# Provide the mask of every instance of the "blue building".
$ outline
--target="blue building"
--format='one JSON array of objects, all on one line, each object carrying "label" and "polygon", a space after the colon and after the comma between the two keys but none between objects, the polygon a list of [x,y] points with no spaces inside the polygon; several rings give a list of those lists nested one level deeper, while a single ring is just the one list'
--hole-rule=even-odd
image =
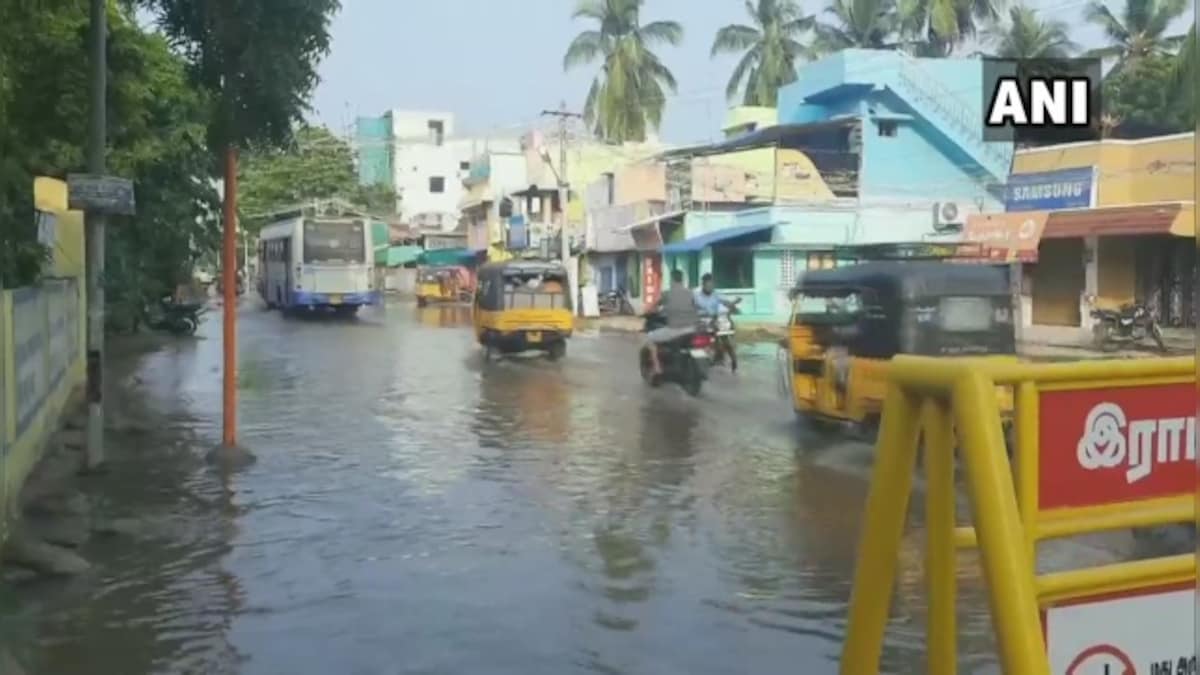
[{"label": "blue building", "polygon": [[[951,243],[959,241],[968,214],[1003,210],[1004,188],[1014,153],[1011,144],[985,142],[982,133],[982,60],[961,58],[919,59],[895,51],[844,50],[801,68],[796,82],[780,90],[777,124],[706,146],[679,149],[662,155],[668,166],[686,166],[705,178],[673,182],[691,186],[691,194],[676,194],[676,205],[686,212],[678,235],[661,235],[664,267],[683,269],[693,283],[695,275],[711,271],[725,294],[742,297],[742,312],[753,320],[786,320],[789,308],[786,292],[804,270],[865,257],[865,247],[890,244]],[[748,152],[773,147],[774,159],[760,176],[747,166]]]}]

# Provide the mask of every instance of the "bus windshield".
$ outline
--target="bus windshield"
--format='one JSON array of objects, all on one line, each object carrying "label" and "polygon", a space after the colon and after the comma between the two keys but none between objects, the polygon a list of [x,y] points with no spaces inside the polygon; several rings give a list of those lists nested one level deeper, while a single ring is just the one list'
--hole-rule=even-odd
[{"label": "bus windshield", "polygon": [[365,242],[363,225],[358,222],[315,221],[305,223],[303,241],[304,263],[340,262],[345,263],[365,263]]}]

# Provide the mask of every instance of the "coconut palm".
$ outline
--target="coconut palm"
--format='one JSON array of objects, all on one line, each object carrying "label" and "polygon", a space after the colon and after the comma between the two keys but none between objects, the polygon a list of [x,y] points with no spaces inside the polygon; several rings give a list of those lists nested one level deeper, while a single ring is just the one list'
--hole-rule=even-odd
[{"label": "coconut palm", "polygon": [[1196,87],[1200,79],[1200,45],[1198,45],[1196,28],[1194,25],[1189,31],[1176,57],[1172,75],[1173,88],[1177,93],[1177,100],[1190,107],[1193,117],[1200,111],[1200,88]]},{"label": "coconut palm", "polygon": [[825,11],[835,19],[832,23],[819,23],[815,26],[816,38],[815,48],[824,53],[850,48],[884,49],[896,46],[896,31],[898,27],[898,17],[893,0],[833,0]]},{"label": "coconut palm", "polygon": [[1069,38],[1067,25],[1061,21],[1053,20],[1045,21],[1038,16],[1036,10],[1023,5],[1017,5],[1009,8],[1009,21],[1002,25],[998,24],[986,32],[986,36],[994,48],[994,55],[1001,58],[1020,59],[1049,58],[1065,58],[1076,52],[1079,47]]},{"label": "coconut palm", "polygon": [[745,8],[751,20],[751,25],[733,24],[721,28],[716,34],[711,52],[712,57],[724,53],[744,52],[729,79],[726,91],[727,98],[732,100],[742,91],[744,105],[776,106],[778,88],[796,80],[796,64],[812,55],[812,50],[801,42],[803,34],[814,27],[815,22],[813,16],[804,14],[795,0],[757,0],[757,5],[750,0],[746,0]]},{"label": "coconut palm", "polygon": [[1146,56],[1167,54],[1180,44],[1184,37],[1166,35],[1172,22],[1183,15],[1188,10],[1188,0],[1126,0],[1119,16],[1113,14],[1101,0],[1091,0],[1085,9],[1085,19],[1103,29],[1109,45],[1089,51],[1092,56],[1115,58],[1117,62],[1115,68],[1120,68],[1129,61]]},{"label": "coconut palm", "polygon": [[564,55],[564,70],[600,60],[601,67],[589,90],[583,111],[585,119],[598,137],[611,141],[644,140],[648,131],[659,127],[666,101],[665,89],[674,92],[677,88],[675,77],[650,48],[660,45],[678,45],[682,40],[683,28],[675,21],[658,21],[641,25],[639,15],[643,0],[578,0],[573,17],[594,20],[596,27],[576,35]]},{"label": "coconut palm", "polygon": [[968,39],[976,35],[980,26],[997,22],[1006,0],[898,0],[897,13],[900,31],[909,50],[921,56],[945,56]]}]

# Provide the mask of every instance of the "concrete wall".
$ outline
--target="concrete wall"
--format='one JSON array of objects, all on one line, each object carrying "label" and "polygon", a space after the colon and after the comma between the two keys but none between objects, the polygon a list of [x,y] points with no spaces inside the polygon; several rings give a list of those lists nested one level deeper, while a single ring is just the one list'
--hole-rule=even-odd
[{"label": "concrete wall", "polygon": [[85,324],[83,318],[84,297],[82,287],[75,279],[48,280],[38,287],[0,291],[0,416],[0,530],[0,542],[7,536],[9,523],[14,516],[20,488],[39,459],[49,437],[58,427],[60,416],[69,396],[85,379]]}]

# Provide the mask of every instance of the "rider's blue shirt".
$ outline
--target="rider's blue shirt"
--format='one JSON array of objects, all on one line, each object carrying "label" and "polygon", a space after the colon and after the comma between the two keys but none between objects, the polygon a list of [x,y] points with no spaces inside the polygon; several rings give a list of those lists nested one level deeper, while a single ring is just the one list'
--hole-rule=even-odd
[{"label": "rider's blue shirt", "polygon": [[712,316],[717,316],[720,312],[723,305],[720,297],[715,291],[711,294],[705,294],[702,289],[695,290],[695,302],[698,309],[702,314]]}]

